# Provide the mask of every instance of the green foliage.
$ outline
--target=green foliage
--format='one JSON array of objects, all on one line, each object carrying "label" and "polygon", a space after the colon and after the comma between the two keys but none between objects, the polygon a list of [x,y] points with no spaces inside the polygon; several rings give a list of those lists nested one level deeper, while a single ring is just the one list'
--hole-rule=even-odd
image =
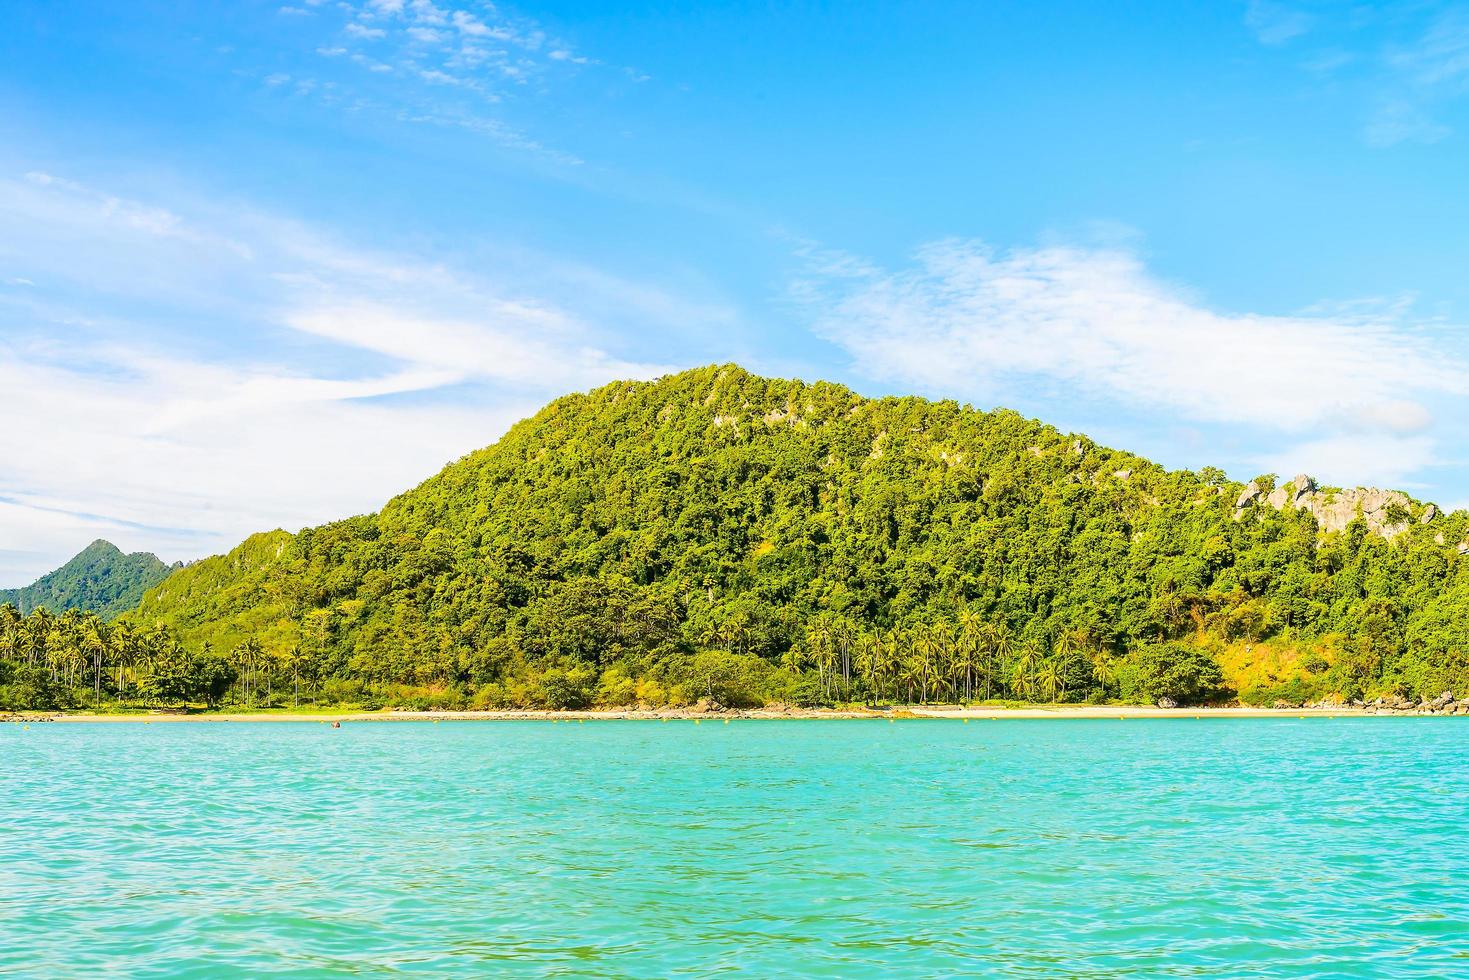
[{"label": "green foliage", "polygon": [[[764,379],[727,365],[565,397],[374,513],[300,531],[256,534],[233,551],[181,569],[150,590],[123,625],[148,632],[161,625],[190,649],[228,651],[238,678],[228,698],[248,706],[301,702],[470,704],[481,707],[665,704],[712,698],[725,703],[972,700],[1085,701],[1163,696],[1196,701],[1303,680],[1304,690],[1359,696],[1390,689],[1431,696],[1451,685],[1469,694],[1469,563],[1454,547],[1469,535],[1469,513],[1444,514],[1386,540],[1359,522],[1324,536],[1309,513],[1260,505],[1233,513],[1241,488],[1216,469],[1177,473],[1017,415],[913,398],[864,399],[837,385]],[[1316,652],[1267,672],[1228,658],[1223,678],[1207,650]]]},{"label": "green foliage", "polygon": [[184,704],[202,700],[211,706],[222,697],[236,677],[234,669],[223,658],[191,652],[175,643],[167,643],[151,658],[139,684],[139,690],[143,698],[165,704]]},{"label": "green foliage", "polygon": [[1119,672],[1121,698],[1127,701],[1152,704],[1166,698],[1180,705],[1203,704],[1218,700],[1225,692],[1224,678],[1219,664],[1205,649],[1178,643],[1143,645],[1130,653]]},{"label": "green foliage", "polygon": [[0,591],[0,605],[14,605],[23,615],[43,607],[54,613],[76,610],[90,611],[106,619],[111,619],[137,606],[145,591],[163,581],[173,569],[151,554],[139,553],[125,555],[109,542],[98,539],[60,568],[44,576],[31,585],[20,589]]}]

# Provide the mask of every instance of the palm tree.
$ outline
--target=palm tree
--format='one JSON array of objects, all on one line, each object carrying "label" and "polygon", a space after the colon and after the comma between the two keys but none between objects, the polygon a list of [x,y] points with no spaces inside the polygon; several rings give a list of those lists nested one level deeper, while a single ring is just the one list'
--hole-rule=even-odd
[{"label": "palm tree", "polygon": [[1044,661],[1037,675],[1036,681],[1040,692],[1047,701],[1053,703],[1061,699],[1065,692],[1064,675],[1058,665],[1057,659],[1053,657]]},{"label": "palm tree", "polygon": [[876,633],[862,633],[857,636],[855,643],[856,650],[855,665],[859,675],[865,678],[871,693],[879,698],[882,694],[882,682],[885,670],[882,637]]},{"label": "palm tree", "polygon": [[958,662],[964,676],[966,702],[972,701],[974,673],[980,665],[984,640],[985,623],[979,614],[966,606],[959,613]]},{"label": "palm tree", "polygon": [[957,691],[958,670],[957,665],[957,640],[953,628],[946,622],[940,622],[927,627],[935,647],[934,670],[935,687],[951,701],[955,698]]},{"label": "palm tree", "polygon": [[89,614],[82,630],[82,643],[87,652],[91,654],[94,678],[94,707],[100,705],[100,686],[104,660],[111,654],[111,642],[107,625],[99,617]]},{"label": "palm tree", "polygon": [[1024,700],[1032,700],[1035,692],[1034,688],[1035,674],[1041,660],[1039,648],[1033,641],[1023,645],[1012,666],[1012,689]]},{"label": "palm tree", "polygon": [[840,650],[841,669],[842,675],[845,701],[851,701],[851,681],[852,653],[856,637],[856,628],[850,620],[843,618],[836,621],[833,626],[833,637]]},{"label": "palm tree", "polygon": [[836,652],[832,639],[830,625],[825,618],[819,618],[808,626],[806,632],[806,646],[811,658],[817,668],[824,695],[829,698],[832,692],[828,669],[834,671],[837,658]]},{"label": "palm tree", "polygon": [[912,644],[913,662],[912,670],[920,685],[920,703],[927,703],[930,680],[936,680],[939,675],[939,668],[943,655],[942,637],[933,626],[924,626],[915,630]]},{"label": "palm tree", "polygon": [[1013,644],[1008,625],[1003,620],[996,618],[989,628],[987,639],[987,661],[985,669],[986,691],[986,699],[991,698],[991,681],[1000,668],[1008,662],[1013,651]]}]

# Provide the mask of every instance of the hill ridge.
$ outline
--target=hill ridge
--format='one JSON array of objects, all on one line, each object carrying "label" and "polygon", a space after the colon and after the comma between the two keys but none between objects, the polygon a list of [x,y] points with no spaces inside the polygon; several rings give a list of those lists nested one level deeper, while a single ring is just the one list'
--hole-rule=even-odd
[{"label": "hill ridge", "polygon": [[[1331,683],[1346,693],[1412,674],[1406,683],[1438,684],[1469,640],[1466,565],[1455,548],[1469,530],[1469,514],[1446,514],[1402,494],[1387,535],[1363,517],[1323,533],[1311,508],[1275,505],[1274,479],[1258,479],[1248,506],[1237,506],[1247,488],[1216,469],[1174,470],[1015,413],[905,396],[867,399],[838,384],[762,378],[734,365],[711,365],[649,381],[617,382],[554,400],[491,445],[470,453],[370,513],[299,531],[256,534],[234,550],[180,570],[146,594],[135,617],[176,627],[186,640],[228,649],[250,640],[278,654],[308,657],[325,676],[506,691],[552,671],[672,678],[699,651],[718,649],[772,666],[807,654],[811,624],[833,618],[863,635],[977,615],[1049,656],[1079,635],[1097,656],[1118,657],[1162,641],[1227,651],[1260,643],[1320,650],[1331,667],[1366,658]],[[1078,666],[1071,690],[1095,686]]]}]

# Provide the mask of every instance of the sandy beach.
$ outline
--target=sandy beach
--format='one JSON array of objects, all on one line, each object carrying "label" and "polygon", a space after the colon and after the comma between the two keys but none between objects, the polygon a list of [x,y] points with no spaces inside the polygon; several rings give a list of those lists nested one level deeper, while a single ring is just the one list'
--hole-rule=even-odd
[{"label": "sandy beach", "polygon": [[1024,719],[1079,720],[1377,717],[1374,713],[1356,708],[1272,708],[1234,707],[1162,708],[1147,706],[1103,705],[1068,705],[1016,707],[939,706],[929,705],[845,710],[782,708],[703,710],[685,708],[650,710],[627,709],[568,711],[515,710],[462,711],[282,711],[239,713],[132,713],[128,714],[46,713],[0,714],[0,721],[83,723],[202,723],[291,722],[300,723],[430,721],[539,721],[562,722],[614,721],[706,721],[716,723],[737,720],[806,720],[915,719],[977,721]]}]

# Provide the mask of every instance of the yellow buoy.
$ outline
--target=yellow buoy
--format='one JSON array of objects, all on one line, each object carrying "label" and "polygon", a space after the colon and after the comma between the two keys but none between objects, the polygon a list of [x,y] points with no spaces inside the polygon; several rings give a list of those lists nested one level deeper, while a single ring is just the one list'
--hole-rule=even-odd
[{"label": "yellow buoy", "polygon": [[701,719],[695,719],[694,722],[697,725],[701,723]]},{"label": "yellow buoy", "polygon": [[729,724],[729,719],[724,719],[723,722],[725,725]]}]

